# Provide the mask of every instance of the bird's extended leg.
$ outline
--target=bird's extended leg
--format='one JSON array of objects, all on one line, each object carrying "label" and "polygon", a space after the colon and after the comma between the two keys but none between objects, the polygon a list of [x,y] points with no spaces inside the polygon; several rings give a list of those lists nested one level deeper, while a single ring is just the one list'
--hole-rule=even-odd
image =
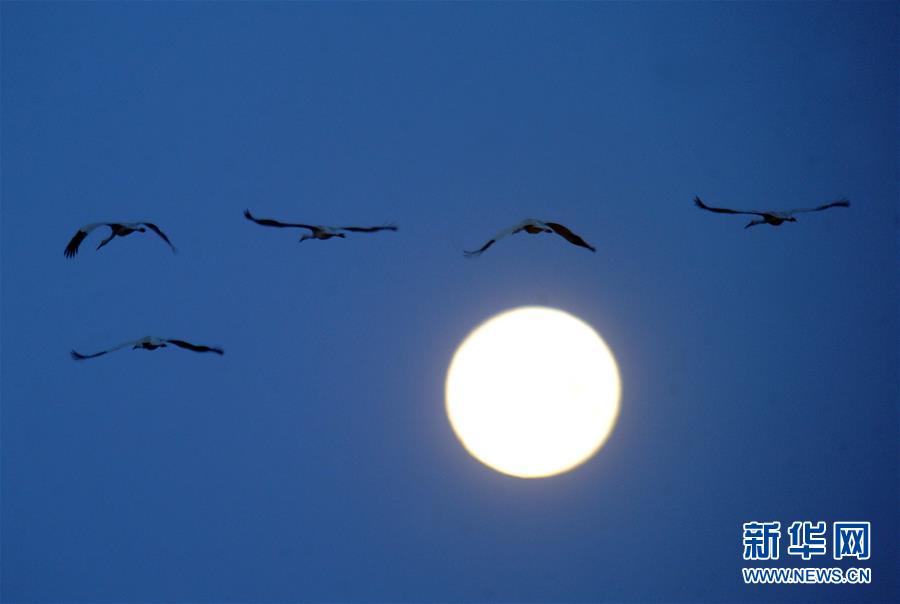
[{"label": "bird's extended leg", "polygon": [[765,224],[767,222],[764,220],[753,220],[744,227],[745,229],[757,225],[761,224]]},{"label": "bird's extended leg", "polygon": [[100,242],[96,249],[98,250],[104,246],[108,243],[114,238],[116,237],[116,236],[115,232],[111,233],[109,237]]}]

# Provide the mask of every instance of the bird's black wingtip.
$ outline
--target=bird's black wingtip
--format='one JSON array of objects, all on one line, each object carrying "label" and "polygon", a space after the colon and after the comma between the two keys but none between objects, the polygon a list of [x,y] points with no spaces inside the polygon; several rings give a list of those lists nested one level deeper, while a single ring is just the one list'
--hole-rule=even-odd
[{"label": "bird's black wingtip", "polygon": [[79,353],[73,349],[70,352],[70,354],[72,359],[78,361],[86,359],[87,357]]},{"label": "bird's black wingtip", "polygon": [[703,208],[705,204],[703,202],[699,197],[700,196],[695,196],[694,199],[694,204],[699,207]]},{"label": "bird's black wingtip", "polygon": [[245,209],[243,213],[244,217],[250,220],[253,220],[253,218],[249,210],[250,209]]}]

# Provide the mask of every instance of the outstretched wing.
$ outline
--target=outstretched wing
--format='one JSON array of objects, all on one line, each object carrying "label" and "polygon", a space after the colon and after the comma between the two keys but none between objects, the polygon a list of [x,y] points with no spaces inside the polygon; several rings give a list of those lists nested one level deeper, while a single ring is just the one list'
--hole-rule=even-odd
[{"label": "outstretched wing", "polygon": [[174,253],[176,252],[176,249],[169,239],[161,230],[158,226],[152,223],[147,222],[143,222],[143,224],[152,230],[168,244]]},{"label": "outstretched wing", "polygon": [[712,212],[730,214],[744,214],[764,216],[764,212],[748,210],[748,211],[712,207],[705,204],[700,198],[695,196],[694,201],[695,205],[700,208]]},{"label": "outstretched wing", "polygon": [[479,255],[485,251],[495,243],[501,239],[522,229],[524,223],[521,223],[499,232],[478,249],[469,251],[464,250],[464,255],[467,257],[474,257]]},{"label": "outstretched wing", "polygon": [[176,339],[168,339],[165,341],[181,348],[197,352],[213,352],[223,356],[224,350],[220,348],[201,345],[195,345],[185,341]]},{"label": "outstretched wing", "polygon": [[95,358],[106,354],[110,351],[102,351],[97,353],[86,355],[82,354],[74,350],[71,350],[71,355],[74,360],[83,360],[93,358]]},{"label": "outstretched wing", "polygon": [[112,348],[95,353],[86,355],[78,352],[73,349],[70,354],[74,360],[82,360],[99,357],[108,353],[116,351],[128,346],[133,345],[141,341],[142,340],[136,340],[125,342]]},{"label": "outstretched wing", "polygon": [[581,237],[575,234],[565,226],[558,223],[550,222],[544,223],[556,233],[561,236],[574,245],[586,248],[595,253],[596,249],[581,238]]},{"label": "outstretched wing", "polygon": [[108,223],[91,223],[79,229],[69,242],[64,251],[65,257],[72,258],[77,254],[80,245],[92,230],[99,226],[104,225]]},{"label": "outstretched wing", "polygon": [[277,227],[282,228],[288,227],[299,228],[305,228],[312,231],[316,228],[312,225],[296,223],[285,223],[270,219],[260,219],[256,218],[246,209],[244,213],[245,218],[263,226]]},{"label": "outstretched wing", "polygon": [[398,227],[394,224],[390,224],[386,225],[369,227],[337,227],[338,230],[341,230],[353,232],[359,232],[368,233],[386,230],[397,231]]},{"label": "outstretched wing", "polygon": [[840,199],[814,208],[800,208],[791,210],[785,214],[790,215],[797,213],[814,212],[825,210],[834,207],[849,207],[850,203],[845,197]]},{"label": "outstretched wing", "polygon": [[479,255],[485,251],[493,245],[498,239],[490,239],[480,248],[476,250],[464,250],[463,254],[467,257],[474,257]]}]

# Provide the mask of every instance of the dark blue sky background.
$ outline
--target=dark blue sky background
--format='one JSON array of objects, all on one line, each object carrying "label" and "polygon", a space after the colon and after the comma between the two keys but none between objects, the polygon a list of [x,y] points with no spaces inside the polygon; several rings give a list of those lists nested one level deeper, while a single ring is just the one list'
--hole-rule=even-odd
[{"label": "dark blue sky background", "polygon": [[[898,457],[898,5],[890,3],[689,4],[2,3],[2,600],[6,601],[897,601],[900,597]],[[532,482],[500,475],[470,458],[454,437],[443,411],[443,384],[451,354],[470,329],[496,312],[530,303],[553,306],[581,316],[602,334],[619,361],[624,391],[618,425],[601,453],[569,474]],[[753,520],[870,520],[873,526],[870,586],[744,586],[740,524]],[[63,258],[63,247],[81,224],[104,220],[157,221],[181,251],[177,256],[151,236],[133,235],[96,252],[97,232],[74,261]],[[396,220],[401,231],[297,245],[298,233],[259,228],[240,217],[246,207],[259,216],[326,224],[372,224]],[[700,212],[692,196],[732,207],[794,208],[848,196],[854,207],[801,216],[797,224],[742,230],[747,219]],[[528,215],[563,222],[598,247],[595,255],[550,236],[515,236],[473,261],[460,253]],[[92,351],[149,334],[224,346],[224,358],[177,350],[127,351],[76,365],[68,350]],[[828,559],[810,565],[848,566]]]}]

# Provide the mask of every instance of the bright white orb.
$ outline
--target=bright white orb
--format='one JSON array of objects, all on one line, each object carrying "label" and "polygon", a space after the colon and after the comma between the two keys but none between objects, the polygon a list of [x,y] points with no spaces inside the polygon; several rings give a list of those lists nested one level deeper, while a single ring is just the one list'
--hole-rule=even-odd
[{"label": "bright white orb", "polygon": [[481,462],[502,473],[523,478],[547,477],[567,471],[582,463],[598,451],[612,430],[619,411],[620,381],[615,359],[602,339],[588,324],[560,310],[542,307],[522,307],[499,314],[474,329],[458,348],[450,364],[446,384],[446,410],[453,429],[467,450]]}]

